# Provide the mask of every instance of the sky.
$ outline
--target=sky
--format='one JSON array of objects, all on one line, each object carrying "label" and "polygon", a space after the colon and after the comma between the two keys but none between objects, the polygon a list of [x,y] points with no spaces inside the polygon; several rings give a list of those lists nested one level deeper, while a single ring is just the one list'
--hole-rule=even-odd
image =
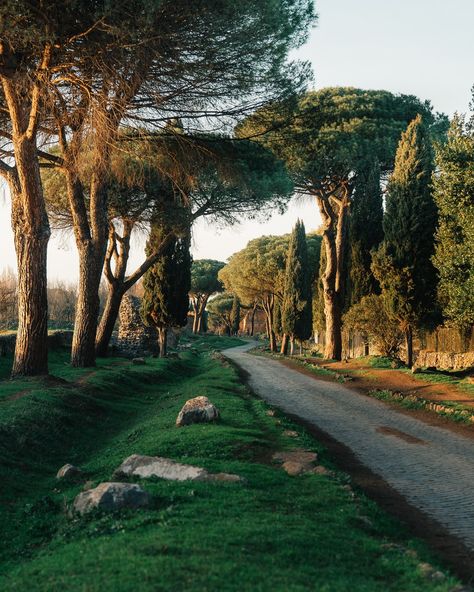
[{"label": "sky", "polygon": [[[369,89],[381,89],[415,95],[431,101],[435,110],[452,115],[456,112],[467,112],[474,82],[474,35],[472,31],[474,20],[474,0],[323,0],[316,0],[316,10],[319,16],[318,22],[305,46],[296,52],[296,57],[311,62],[315,76],[314,89],[330,86],[353,86]],[[198,222],[193,229],[192,251],[195,259],[206,258],[225,260],[233,253],[245,247],[248,241],[261,235],[290,233],[298,217],[304,220],[307,231],[315,230],[320,224],[316,204],[308,200],[293,200],[285,214],[273,216],[261,223],[245,221],[235,227],[219,229],[205,221]],[[78,274],[78,259],[72,237],[54,237],[50,242],[48,258],[48,274],[50,281],[62,280],[68,282],[76,282]],[[10,225],[9,196],[4,188],[0,193],[0,269],[7,267],[15,268],[15,256]],[[132,246],[130,269],[140,264],[143,254],[143,242],[137,239]]]}]

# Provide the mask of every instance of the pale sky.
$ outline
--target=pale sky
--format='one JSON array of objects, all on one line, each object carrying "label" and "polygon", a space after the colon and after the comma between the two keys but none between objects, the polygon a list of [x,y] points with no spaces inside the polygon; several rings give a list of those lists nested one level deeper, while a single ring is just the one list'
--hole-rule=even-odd
[{"label": "pale sky", "polygon": [[[466,112],[471,98],[470,88],[474,85],[474,0],[336,0],[315,0],[319,21],[308,42],[297,54],[300,58],[311,61],[315,75],[315,89],[331,86],[353,86],[369,89],[382,89],[416,95],[432,102],[435,110],[444,112],[451,116],[455,112]],[[315,204],[310,202],[300,203],[293,201],[285,215],[275,215],[264,223],[243,221],[239,226],[219,230],[203,221],[194,227],[192,251],[194,258],[210,258],[223,260],[246,245],[248,241],[264,234],[281,234],[290,232],[297,218],[302,218],[308,231],[314,230],[320,223]],[[51,239],[49,250],[49,277],[51,281],[59,278],[69,281],[76,281],[78,273],[78,262],[73,240],[60,237]],[[0,198],[0,269],[9,266],[15,268],[15,258],[10,223],[9,199],[4,189]],[[136,240],[133,246],[130,267],[135,267],[143,258],[143,244]]]}]

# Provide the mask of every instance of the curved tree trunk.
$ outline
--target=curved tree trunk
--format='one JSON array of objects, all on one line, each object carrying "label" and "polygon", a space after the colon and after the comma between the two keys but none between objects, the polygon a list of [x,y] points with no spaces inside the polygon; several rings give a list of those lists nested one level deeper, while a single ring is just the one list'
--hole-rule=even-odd
[{"label": "curved tree trunk", "polygon": [[109,289],[103,313],[102,314],[97,332],[95,348],[97,357],[107,357],[108,349],[115,325],[118,317],[121,304],[124,294],[122,290],[118,288],[116,284],[109,284]]},{"label": "curved tree trunk", "polygon": [[324,358],[329,359],[342,360],[342,311],[344,292],[344,254],[347,236],[347,220],[350,201],[351,189],[349,184],[342,184],[327,191],[319,190],[315,194],[323,222],[323,243],[326,255],[326,268],[322,278],[324,298],[325,325],[325,347]]},{"label": "curved tree trunk", "polygon": [[11,69],[6,75],[4,69],[0,74],[0,80],[5,101],[3,112],[10,117],[11,131],[9,138],[13,147],[14,165],[0,160],[0,172],[9,184],[12,202],[12,223],[18,267],[18,307],[19,321],[12,372],[12,376],[48,374],[47,355],[48,346],[47,335],[48,305],[47,300],[47,247],[50,235],[50,231],[41,182],[37,144],[37,132],[40,115],[42,84],[46,78],[53,48],[49,43],[45,43],[42,57],[39,61],[36,72],[26,72],[16,68],[18,64],[7,43],[2,45],[2,64],[10,63]]}]

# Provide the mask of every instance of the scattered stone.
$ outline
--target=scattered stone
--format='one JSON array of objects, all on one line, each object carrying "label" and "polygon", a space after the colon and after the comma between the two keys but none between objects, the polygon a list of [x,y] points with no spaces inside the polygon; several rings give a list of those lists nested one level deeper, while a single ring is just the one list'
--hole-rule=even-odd
[{"label": "scattered stone", "polygon": [[302,449],[298,449],[294,450],[277,452],[273,455],[273,459],[280,462],[296,462],[304,464],[310,464],[316,462],[318,458],[317,453],[309,451]]},{"label": "scattered stone", "polygon": [[318,465],[310,471],[311,473],[321,475],[330,475],[333,473],[330,471],[325,467],[321,465]]},{"label": "scattered stone", "polygon": [[115,471],[114,476],[119,478],[124,477],[136,476],[144,478],[155,477],[171,480],[182,481],[200,479],[208,475],[208,472],[203,468],[182,464],[174,461],[170,459],[161,457],[145,456],[134,454],[123,461],[119,468]]},{"label": "scattered stone", "polygon": [[243,482],[246,480],[240,476],[235,474],[225,473],[217,473],[215,474],[208,474],[200,480],[208,481],[229,482]]},{"label": "scattered stone", "polygon": [[141,357],[137,357],[132,359],[132,364],[135,365],[144,365],[146,364],[145,359]]},{"label": "scattered stone", "polygon": [[276,414],[275,410],[271,409],[269,409],[266,411],[266,415],[272,417],[274,417]]},{"label": "scattered stone", "polygon": [[447,577],[440,571],[436,570],[433,566],[428,563],[418,563],[418,567],[421,572],[423,576],[429,579],[434,582],[438,582],[442,581]]},{"label": "scattered stone", "polygon": [[73,506],[74,511],[80,514],[84,514],[96,509],[107,511],[114,511],[123,508],[137,508],[149,506],[151,496],[136,484],[107,482],[101,484],[95,488],[79,494],[75,499]]},{"label": "scattered stone", "polygon": [[84,476],[84,472],[78,467],[68,463],[61,467],[57,473],[56,478],[62,480],[79,480]]},{"label": "scattered stone", "polygon": [[203,396],[199,396],[187,401],[180,411],[176,420],[176,426],[179,427],[196,423],[209,422],[219,419],[219,410],[211,403],[207,397]]},{"label": "scattered stone", "polygon": [[293,476],[297,476],[307,472],[306,467],[307,466],[303,464],[298,462],[292,461],[287,461],[283,463],[282,468],[285,470],[288,475]]},{"label": "scattered stone", "polygon": [[182,464],[167,458],[161,457],[144,456],[135,454],[125,459],[118,469],[115,471],[114,476],[117,478],[135,476],[143,478],[157,477],[168,480],[183,481],[190,480],[203,481],[240,482],[245,480],[238,475],[226,473],[218,473],[214,474],[210,473],[204,468]]},{"label": "scattered stone", "polygon": [[283,435],[287,437],[295,438],[299,437],[299,433],[293,430],[284,430]]},{"label": "scattered stone", "polygon": [[282,467],[290,476],[295,476],[314,471],[314,467],[313,463],[317,461],[317,453],[312,452],[301,449],[296,449],[296,450],[276,452],[273,456],[273,460],[277,461],[282,463]]}]

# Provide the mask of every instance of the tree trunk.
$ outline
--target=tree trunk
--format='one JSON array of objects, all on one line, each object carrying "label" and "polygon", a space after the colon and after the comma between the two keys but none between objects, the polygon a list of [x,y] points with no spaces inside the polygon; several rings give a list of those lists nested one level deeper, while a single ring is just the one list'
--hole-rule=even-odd
[{"label": "tree trunk", "polygon": [[68,196],[74,215],[78,217],[74,227],[75,235],[79,256],[79,279],[77,304],[71,355],[71,364],[75,367],[88,367],[95,366],[95,345],[100,304],[99,295],[99,290],[106,254],[109,228],[107,206],[107,191],[105,185],[93,176],[90,187],[90,201],[91,221],[89,226],[85,212],[85,206],[83,200],[83,190],[79,180],[70,172],[67,177],[68,181]]},{"label": "tree trunk", "polygon": [[107,356],[108,349],[113,332],[118,316],[124,293],[116,284],[109,284],[109,289],[105,306],[99,325],[97,332],[95,348],[97,357],[103,357]]},{"label": "tree trunk", "polygon": [[294,347],[295,339],[293,335],[291,335],[290,338],[290,356],[293,356],[294,354]]},{"label": "tree trunk", "polygon": [[7,75],[4,67],[0,75],[0,82],[3,92],[2,112],[9,117],[11,125],[6,125],[10,130],[15,163],[0,162],[0,172],[7,181],[11,190],[12,208],[12,223],[18,267],[18,328],[12,372],[12,376],[28,376],[48,373],[47,356],[48,345],[47,334],[48,305],[47,300],[47,247],[50,235],[50,229],[45,204],[40,173],[37,145],[37,135],[41,109],[43,85],[48,78],[48,71],[53,49],[49,42],[45,42],[40,60],[35,71],[28,71],[20,67],[16,56],[12,54],[8,43],[1,43],[2,64],[12,66]]},{"label": "tree trunk", "polygon": [[350,189],[347,184],[333,189],[332,193],[317,192],[316,196],[323,222],[323,243],[326,255],[326,268],[322,278],[324,298],[324,307],[326,324],[325,337],[325,350],[324,355],[326,359],[342,360],[342,311],[344,291],[344,253],[346,245],[347,227],[347,216],[349,207]]},{"label": "tree trunk", "polygon": [[89,244],[79,250],[80,267],[77,304],[71,355],[72,367],[86,367],[95,366],[95,346],[97,326],[99,311],[99,289],[103,260],[97,257],[93,245]]},{"label": "tree trunk", "polygon": [[167,356],[167,337],[168,329],[165,327],[158,328],[159,351],[159,358],[163,358]]},{"label": "tree trunk", "polygon": [[280,352],[282,355],[287,355],[288,353],[288,336],[285,332],[282,337],[281,347]]},{"label": "tree trunk", "polygon": [[405,331],[405,340],[407,356],[407,365],[410,369],[413,365],[413,336],[412,327],[408,326]]},{"label": "tree trunk", "polygon": [[252,311],[251,319],[251,323],[250,336],[254,336],[255,325],[255,321],[256,307],[254,307]]},{"label": "tree trunk", "polygon": [[12,202],[12,222],[18,270],[18,327],[12,373],[12,377],[48,374],[48,364],[47,360],[48,350],[47,332],[48,312],[47,289],[47,250],[50,234],[50,229],[44,202],[35,142],[24,140],[14,142],[16,167],[18,174],[14,182],[10,183]]},{"label": "tree trunk", "polygon": [[18,198],[12,195],[14,240],[18,267],[18,326],[12,373],[12,377],[48,374],[48,348],[47,333],[48,313],[47,290],[47,248],[50,234],[48,221],[45,212],[38,214],[43,221],[39,228],[25,228],[21,221],[20,206],[17,202]]}]

